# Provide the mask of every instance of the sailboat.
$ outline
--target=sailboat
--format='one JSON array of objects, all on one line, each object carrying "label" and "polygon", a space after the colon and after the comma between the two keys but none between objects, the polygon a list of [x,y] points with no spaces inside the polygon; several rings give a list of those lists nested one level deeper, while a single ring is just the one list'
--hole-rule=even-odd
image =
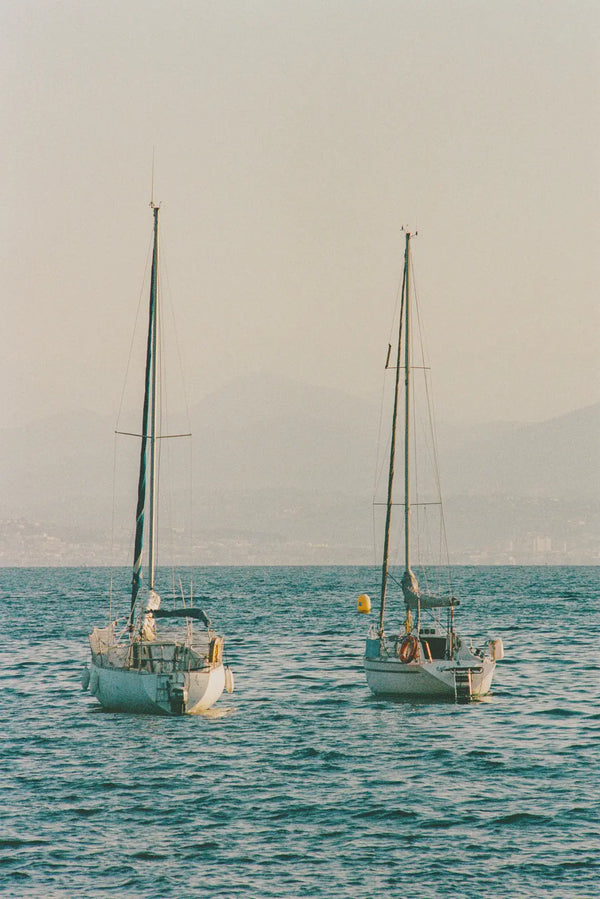
[{"label": "sailboat", "polygon": [[[405,247],[396,363],[390,367],[391,345],[388,349],[386,368],[395,368],[395,375],[381,580],[379,620],[370,626],[366,641],[364,665],[368,687],[377,697],[439,699],[467,702],[485,696],[490,690],[496,664],[504,655],[502,640],[489,640],[484,646],[474,647],[471,640],[459,634],[455,626],[455,610],[460,601],[449,592],[434,592],[422,588],[413,569],[412,544],[413,512],[418,511],[418,497],[413,498],[413,473],[411,469],[412,429],[414,422],[412,373],[427,366],[413,364],[411,353],[412,308],[415,303],[411,289],[411,232],[405,233]],[[404,495],[402,504],[404,516],[404,571],[399,579],[390,564],[392,515],[395,504],[393,500],[398,419],[401,402],[401,371],[404,375]],[[404,622],[395,628],[386,627],[385,615],[390,581],[397,584],[404,603]],[[358,611],[368,614],[371,610],[370,598],[363,593],[358,600]]]},{"label": "sailboat", "polygon": [[[159,433],[159,251],[159,206],[152,201],[153,223],[153,239],[143,408],[140,439],[140,454],[134,552],[129,613],[124,622],[112,621],[105,627],[94,627],[90,635],[91,663],[83,672],[82,686],[98,699],[104,710],[177,716],[196,714],[211,708],[226,688],[231,693],[234,686],[232,671],[223,664],[223,637],[217,634],[204,610],[194,606],[191,588],[188,601],[182,596],[179,607],[163,608],[157,588],[157,506],[159,491],[157,442],[167,436]],[[143,584],[142,561],[145,556],[145,543],[147,547],[147,585]]]}]

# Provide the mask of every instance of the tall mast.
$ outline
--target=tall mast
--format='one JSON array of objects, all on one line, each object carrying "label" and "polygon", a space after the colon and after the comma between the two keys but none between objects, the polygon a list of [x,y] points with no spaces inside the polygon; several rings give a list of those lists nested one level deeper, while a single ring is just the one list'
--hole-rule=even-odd
[{"label": "tall mast", "polygon": [[142,573],[142,559],[144,524],[144,516],[146,507],[147,459],[147,446],[150,441],[150,560],[150,588],[154,582],[155,477],[156,473],[155,447],[156,441],[156,391],[157,377],[156,354],[157,343],[156,328],[156,317],[158,285],[158,218],[159,208],[151,203],[154,219],[154,237],[149,304],[148,329],[146,356],[144,397],[142,417],[140,458],[136,515],[136,527],[132,579],[131,609],[128,622],[129,630],[133,630],[135,608],[140,588]]},{"label": "tall mast", "polygon": [[148,562],[149,574],[149,589],[154,590],[155,570],[156,509],[157,487],[157,472],[156,455],[157,433],[157,397],[158,375],[157,344],[158,322],[157,318],[158,304],[159,207],[151,203],[154,217],[154,242],[152,268],[151,289],[154,295],[154,324],[152,336],[151,402],[149,439],[150,443],[150,484],[149,507],[149,558]]},{"label": "tall mast", "polygon": [[405,446],[404,461],[405,465],[404,492],[405,567],[405,572],[410,572],[410,364],[411,360],[410,355],[410,283],[410,233],[406,233],[405,271]]},{"label": "tall mast", "polygon": [[405,256],[401,298],[395,377],[394,398],[391,435],[387,501],[386,506],[386,520],[385,525],[380,608],[379,633],[383,635],[386,592],[389,566],[389,548],[393,499],[393,489],[396,443],[396,432],[398,408],[400,374],[401,362],[401,349],[403,318],[408,301],[408,271],[410,234],[406,232]]}]

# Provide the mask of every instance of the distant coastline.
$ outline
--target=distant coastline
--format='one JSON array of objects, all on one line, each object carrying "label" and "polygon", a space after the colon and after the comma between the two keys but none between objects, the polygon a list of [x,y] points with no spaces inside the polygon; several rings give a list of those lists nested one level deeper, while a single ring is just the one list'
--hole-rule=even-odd
[{"label": "distant coastline", "polygon": [[[179,564],[261,566],[286,565],[371,565],[377,562],[379,534],[373,512],[373,481],[380,411],[362,399],[288,380],[284,383],[258,376],[236,381],[191,409],[194,518],[175,524],[173,561]],[[467,428],[455,423],[438,427],[439,457],[450,562],[461,565],[595,565],[600,563],[600,403],[534,425],[482,424]],[[117,490],[118,514],[113,515],[113,425],[100,415],[74,412],[16,429],[2,428],[0,466],[3,506],[0,522],[0,566],[90,566],[131,563],[129,558],[117,558],[112,548],[129,546],[135,497]],[[136,464],[136,442],[125,437],[131,460],[124,464]],[[181,478],[177,489],[189,491],[189,473]]]}]

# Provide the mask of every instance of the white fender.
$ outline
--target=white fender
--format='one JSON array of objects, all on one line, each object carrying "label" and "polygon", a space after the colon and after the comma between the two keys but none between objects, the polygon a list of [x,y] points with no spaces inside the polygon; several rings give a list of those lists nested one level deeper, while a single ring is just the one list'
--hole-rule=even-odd
[{"label": "white fender", "polygon": [[496,661],[502,660],[504,657],[504,652],[502,639],[498,638],[493,640],[489,642],[489,649],[491,658]]},{"label": "white fender", "polygon": [[92,668],[90,673],[89,688],[90,692],[93,696],[97,695],[99,687],[99,677],[98,673],[95,668]]}]

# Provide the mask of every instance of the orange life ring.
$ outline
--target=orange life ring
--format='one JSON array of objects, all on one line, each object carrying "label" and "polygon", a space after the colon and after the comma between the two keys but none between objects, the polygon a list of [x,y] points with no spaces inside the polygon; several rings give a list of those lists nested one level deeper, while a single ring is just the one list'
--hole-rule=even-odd
[{"label": "orange life ring", "polygon": [[399,647],[398,655],[401,661],[406,664],[410,663],[416,658],[418,651],[418,638],[413,634],[407,634],[403,639]]}]

